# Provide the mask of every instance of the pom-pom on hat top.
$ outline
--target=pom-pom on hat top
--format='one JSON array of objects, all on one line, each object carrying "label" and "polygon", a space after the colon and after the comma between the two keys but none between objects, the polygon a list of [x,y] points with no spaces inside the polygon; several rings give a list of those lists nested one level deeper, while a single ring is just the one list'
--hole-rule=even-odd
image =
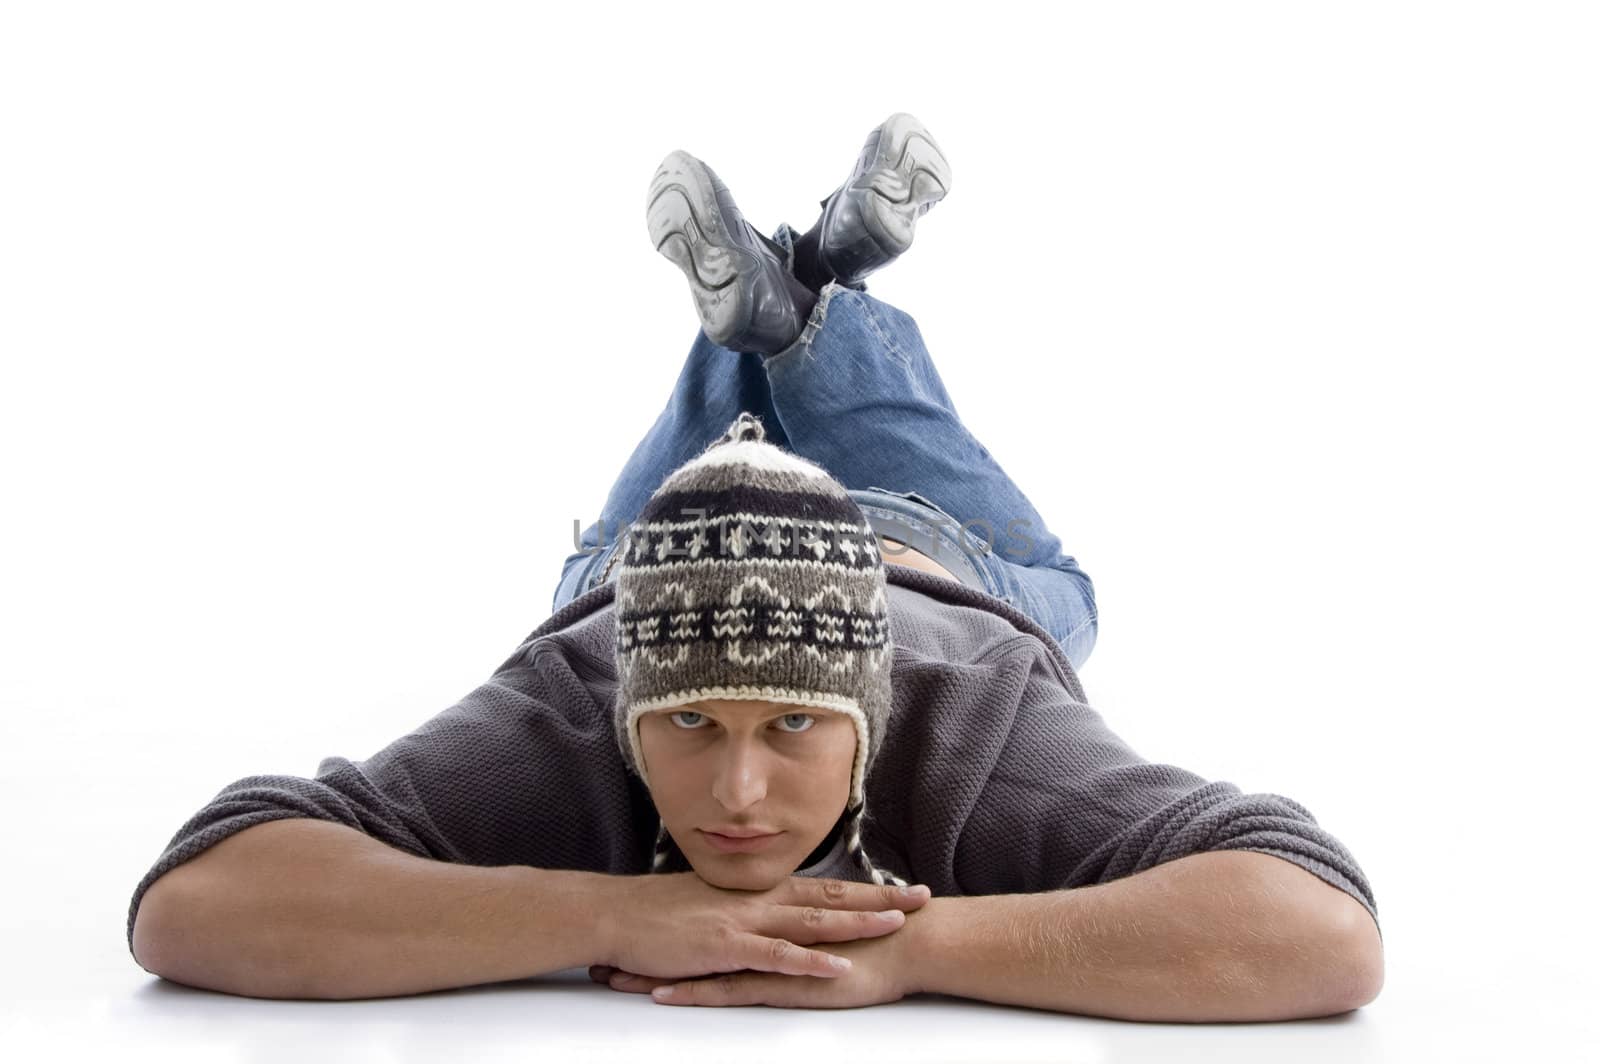
[{"label": "pom-pom on hat top", "polygon": [[[904,885],[906,880],[875,867],[861,846],[866,777],[882,744],[891,707],[892,646],[884,568],[873,529],[845,488],[822,467],[769,442],[759,418],[744,411],[718,440],[670,474],[645,505],[618,549],[615,601],[618,693],[614,716],[618,741],[629,767],[649,786],[639,742],[638,719],[646,711],[707,699],[762,700],[831,710],[852,717],[858,734],[849,801],[843,817],[847,849],[874,883]],[[663,822],[656,841],[652,873],[687,864]]]}]

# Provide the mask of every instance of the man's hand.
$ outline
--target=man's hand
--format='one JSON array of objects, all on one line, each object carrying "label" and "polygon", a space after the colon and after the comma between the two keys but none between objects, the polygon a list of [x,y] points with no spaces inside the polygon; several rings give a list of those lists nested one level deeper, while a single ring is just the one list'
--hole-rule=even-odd
[{"label": "man's hand", "polygon": [[[696,979],[656,979],[605,966],[592,966],[589,973],[593,981],[609,984],[613,990],[651,995],[660,1004],[715,1006],[762,1005],[791,1008],[852,1008],[893,1002],[917,991],[910,956],[914,940],[909,926],[904,926],[889,936],[829,944],[827,952],[849,958],[853,963],[849,972],[828,978],[747,970],[712,974]],[[671,988],[670,997],[652,993],[658,988]]]},{"label": "man's hand", "polygon": [[665,983],[749,971],[830,980],[850,973],[842,955],[815,948],[816,943],[841,944],[866,938],[895,937],[907,921],[906,910],[919,910],[930,900],[926,887],[906,897],[897,886],[864,884],[841,880],[791,876],[765,891],[743,891],[712,886],[691,872],[619,877],[619,893],[603,934],[598,964]]}]

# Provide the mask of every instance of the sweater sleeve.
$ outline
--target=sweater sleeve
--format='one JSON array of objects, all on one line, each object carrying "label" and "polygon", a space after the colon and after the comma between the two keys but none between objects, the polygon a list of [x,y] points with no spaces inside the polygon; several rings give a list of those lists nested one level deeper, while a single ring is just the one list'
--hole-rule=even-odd
[{"label": "sweater sleeve", "polygon": [[246,828],[281,818],[315,818],[346,825],[407,853],[434,860],[488,866],[513,864],[624,873],[632,827],[628,777],[615,743],[608,710],[597,703],[558,652],[535,650],[532,662],[511,661],[463,699],[362,762],[335,756],[322,759],[315,776],[251,775],[229,784],[180,828],[135,889],[126,922],[129,950],[140,901],[148,888],[165,873]]},{"label": "sweater sleeve", "polygon": [[1105,883],[1193,853],[1250,849],[1289,861],[1352,896],[1378,920],[1374,893],[1352,853],[1297,801],[1272,793],[1244,793],[1231,782],[1209,781],[1184,768],[1145,760],[1110,730],[1098,712],[1066,690],[1043,655],[1037,655],[1007,739],[962,831],[956,853],[956,875],[964,890],[970,894],[1033,893]]}]

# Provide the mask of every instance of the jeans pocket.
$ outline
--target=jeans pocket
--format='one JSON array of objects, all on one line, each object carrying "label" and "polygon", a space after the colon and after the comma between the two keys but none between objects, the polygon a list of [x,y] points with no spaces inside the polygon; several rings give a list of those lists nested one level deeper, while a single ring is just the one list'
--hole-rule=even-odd
[{"label": "jeans pocket", "polygon": [[930,500],[914,491],[901,492],[893,491],[876,486],[868,486],[865,490],[881,493],[914,501],[926,506],[954,522],[954,518]]},{"label": "jeans pocket", "polygon": [[970,523],[990,528],[987,534],[970,529],[953,515],[926,497],[914,491],[893,491],[876,486],[870,486],[864,490],[891,496],[912,502],[926,508],[939,516],[940,522],[961,551],[969,555],[989,556],[994,554],[992,525],[986,520],[978,520]]}]

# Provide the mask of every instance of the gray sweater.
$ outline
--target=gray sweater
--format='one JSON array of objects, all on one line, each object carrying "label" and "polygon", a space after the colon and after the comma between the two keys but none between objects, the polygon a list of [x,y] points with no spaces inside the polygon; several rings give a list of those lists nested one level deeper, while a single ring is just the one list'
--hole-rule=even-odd
[{"label": "gray sweater", "polygon": [[[889,565],[893,708],[883,749],[868,778],[863,844],[876,864],[945,896],[1032,893],[1104,883],[1192,853],[1247,849],[1288,860],[1356,898],[1377,918],[1373,892],[1351,853],[1297,802],[1275,794],[1251,794],[1172,765],[1145,761],[1111,731],[1087,699],[1072,665],[1048,633],[1004,601],[932,573]],[[341,823],[419,857],[484,866],[521,865],[628,875],[648,874],[659,821],[647,789],[625,768],[609,703],[615,693],[613,582],[582,594],[536,628],[486,681],[452,706],[363,761],[323,758],[314,777],[254,774],[230,784],[183,825],[135,889],[126,923],[129,946],[141,897],[158,877],[240,830],[278,818],[307,817]],[[863,880],[836,827],[795,875]]]}]

